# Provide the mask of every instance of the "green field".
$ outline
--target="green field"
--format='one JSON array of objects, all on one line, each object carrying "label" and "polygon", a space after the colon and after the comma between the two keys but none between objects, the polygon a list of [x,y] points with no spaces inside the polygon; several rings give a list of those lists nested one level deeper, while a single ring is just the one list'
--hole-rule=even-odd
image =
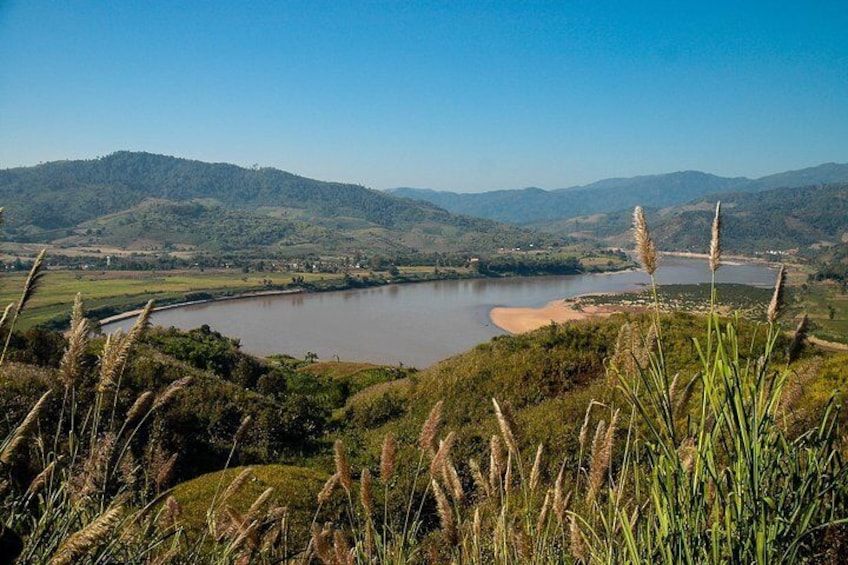
[{"label": "green field", "polygon": [[848,294],[839,284],[826,282],[819,282],[800,287],[797,292],[793,294],[793,310],[806,312],[810,319],[812,334],[823,340],[844,343],[848,343]]},{"label": "green field", "polygon": [[[45,272],[39,288],[19,322],[18,328],[23,329],[65,317],[69,314],[76,294],[81,292],[88,311],[104,316],[143,305],[147,300],[154,299],[160,304],[176,302],[187,299],[185,294],[203,292],[218,296],[277,288],[290,283],[295,273],[278,272],[272,273],[244,273],[232,270],[180,271],[156,272],[145,271],[105,272],[56,270]],[[0,285],[0,304],[5,304],[18,300],[26,278],[25,273],[5,274]],[[324,274],[296,273],[307,283],[342,279],[342,274]]]}]

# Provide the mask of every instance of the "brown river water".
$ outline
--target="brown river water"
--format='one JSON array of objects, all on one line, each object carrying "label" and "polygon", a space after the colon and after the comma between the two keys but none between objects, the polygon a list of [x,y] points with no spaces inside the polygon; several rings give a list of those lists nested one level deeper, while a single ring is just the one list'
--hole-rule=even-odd
[{"label": "brown river water", "polygon": [[[592,293],[610,293],[636,290],[650,282],[642,271],[625,271],[611,274],[582,274],[565,276],[441,281],[332,292],[257,297],[192,305],[155,312],[151,321],[157,325],[191,329],[205,324],[225,335],[239,339],[244,350],[259,355],[285,353],[301,358],[308,352],[315,352],[321,360],[366,361],[377,363],[423,367],[462,352],[505,332],[491,323],[488,312],[495,306],[540,307],[554,300]],[[706,260],[666,257],[657,272],[658,284],[690,284],[710,281]],[[725,264],[718,272],[718,282],[737,283],[768,287],[774,284],[776,271],[764,263]],[[132,319],[105,325],[104,331],[130,327]]]}]

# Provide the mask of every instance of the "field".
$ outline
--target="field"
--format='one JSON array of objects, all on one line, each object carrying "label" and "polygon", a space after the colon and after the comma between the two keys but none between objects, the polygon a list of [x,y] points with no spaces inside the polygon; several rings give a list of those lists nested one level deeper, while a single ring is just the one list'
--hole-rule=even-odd
[{"label": "field", "polygon": [[[296,273],[244,273],[232,270],[180,271],[155,272],[145,271],[132,272],[80,271],[57,270],[47,271],[42,280],[41,285],[19,323],[19,330],[63,318],[69,315],[75,295],[81,292],[89,310],[100,317],[143,305],[147,300],[154,299],[159,305],[185,300],[187,294],[204,292],[214,296],[221,296],[280,287],[289,283]],[[14,273],[3,276],[0,292],[0,304],[6,304],[17,300],[26,277],[25,273]],[[341,279],[343,275],[298,273],[308,283]]]}]

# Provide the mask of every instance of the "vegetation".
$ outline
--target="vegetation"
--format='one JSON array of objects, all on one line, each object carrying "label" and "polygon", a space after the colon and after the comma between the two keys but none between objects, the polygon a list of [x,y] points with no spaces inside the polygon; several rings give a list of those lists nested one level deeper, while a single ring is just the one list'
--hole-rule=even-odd
[{"label": "vegetation", "polygon": [[[455,213],[464,214],[522,225],[539,225],[581,216],[616,213],[639,204],[653,208],[662,208],[682,205],[718,194],[737,193],[751,193],[787,187],[809,186],[824,183],[845,183],[848,179],[848,165],[830,163],[815,167],[771,175],[757,179],[720,177],[696,171],[688,171],[659,175],[606,179],[587,185],[549,191],[533,188],[466,194],[407,188],[394,189],[393,194],[421,201],[429,202]],[[630,220],[625,220],[625,229]]]},{"label": "vegetation", "polygon": [[429,204],[411,201],[359,186],[311,180],[271,168],[246,169],[228,164],[211,164],[146,153],[118,152],[95,160],[54,162],[32,167],[0,170],[0,196],[12,218],[6,230],[9,240],[49,242],[67,246],[112,246],[137,250],[223,252],[257,247],[274,252],[284,249],[289,253],[351,254],[364,250],[396,254],[423,251],[478,253],[498,249],[560,243],[564,240],[478,218],[455,215]]},{"label": "vegetation", "polygon": [[[310,363],[283,357],[263,361],[241,354],[237,343],[205,327],[189,332],[146,329],[149,306],[126,335],[93,336],[77,299],[67,335],[12,333],[19,316],[37,293],[44,264],[37,261],[2,323],[8,342],[0,360],[0,399],[6,419],[0,423],[0,544],[21,563],[188,562],[219,563],[319,562],[324,563],[617,563],[838,562],[844,552],[847,484],[839,402],[845,386],[847,356],[805,348],[805,324],[786,337],[777,322],[784,303],[782,270],[762,323],[719,315],[714,285],[707,316],[663,313],[655,286],[651,313],[541,329],[529,335],[501,337],[421,373],[372,366]],[[640,262],[653,278],[657,253],[640,212],[636,221]],[[715,211],[711,265],[720,268],[719,216]]]}]

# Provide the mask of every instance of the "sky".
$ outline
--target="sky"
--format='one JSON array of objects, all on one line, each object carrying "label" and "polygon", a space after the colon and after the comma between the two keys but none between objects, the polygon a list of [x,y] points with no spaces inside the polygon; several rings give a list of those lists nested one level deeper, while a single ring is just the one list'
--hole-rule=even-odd
[{"label": "sky", "polygon": [[535,186],[550,190],[606,179],[695,169],[720,175],[753,177],[830,162],[848,163],[848,8],[843,0],[830,2],[684,1],[439,2],[282,0],[273,2],[120,1],[116,2],[0,0],[0,169],[56,160],[96,158],[119,150],[139,150],[207,161],[274,167],[316,179],[357,183],[377,189],[408,186],[467,192]]}]

